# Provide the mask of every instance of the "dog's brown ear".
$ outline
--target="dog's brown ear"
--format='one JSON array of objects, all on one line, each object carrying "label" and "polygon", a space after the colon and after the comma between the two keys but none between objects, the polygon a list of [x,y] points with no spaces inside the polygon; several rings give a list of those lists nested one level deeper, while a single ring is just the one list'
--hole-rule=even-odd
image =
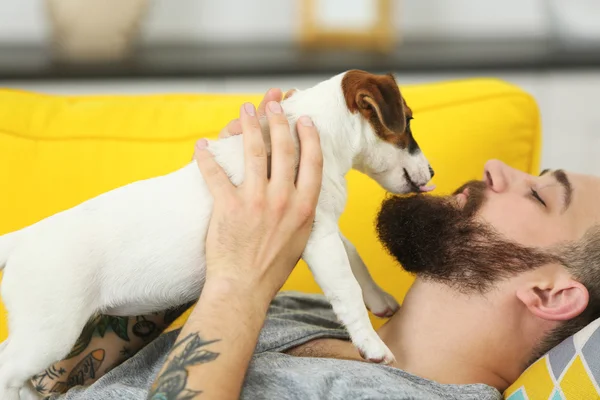
[{"label": "dog's brown ear", "polygon": [[295,89],[289,89],[285,94],[283,98],[283,100],[285,100],[293,96],[297,90]]},{"label": "dog's brown ear", "polygon": [[360,112],[371,124],[376,134],[384,140],[396,143],[403,140],[406,128],[406,115],[409,110],[402,97],[395,79],[391,74],[385,75],[375,75],[361,70],[351,70],[346,73],[342,81],[342,89],[348,109],[353,113]]}]

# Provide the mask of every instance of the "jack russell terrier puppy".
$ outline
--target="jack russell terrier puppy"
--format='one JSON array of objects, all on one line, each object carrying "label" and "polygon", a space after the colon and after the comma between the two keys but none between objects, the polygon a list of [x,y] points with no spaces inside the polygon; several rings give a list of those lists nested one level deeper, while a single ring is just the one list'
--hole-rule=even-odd
[{"label": "jack russell terrier puppy", "polygon": [[[198,299],[205,279],[205,240],[213,201],[196,163],[191,163],[170,174],[129,184],[98,196],[23,229],[0,237],[0,268],[5,268],[1,292],[9,315],[10,336],[0,346],[0,399],[16,400],[20,389],[32,376],[68,354],[88,320],[96,313],[125,316],[151,313]],[[292,129],[298,157],[297,119],[302,115],[309,115],[320,133],[324,163],[322,184],[313,230],[302,256],[336,313],[365,359],[375,362],[391,363],[395,358],[370,324],[367,308],[380,317],[391,316],[398,308],[397,302],[374,282],[356,249],[340,232],[338,222],[347,198],[345,175],[352,168],[367,174],[387,190],[395,194],[428,191],[433,172],[410,130],[411,113],[392,75],[376,75],[351,69],[309,89],[295,92],[281,104]],[[244,179],[243,134],[208,143],[208,148],[236,186]],[[267,121],[262,125],[266,146],[270,150]]]}]

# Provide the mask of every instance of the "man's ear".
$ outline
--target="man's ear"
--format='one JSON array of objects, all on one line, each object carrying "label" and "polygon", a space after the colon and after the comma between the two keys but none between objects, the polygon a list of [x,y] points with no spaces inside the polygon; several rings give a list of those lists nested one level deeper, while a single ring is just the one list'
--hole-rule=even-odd
[{"label": "man's ear", "polygon": [[586,309],[589,299],[589,294],[587,288],[582,284],[571,277],[560,277],[557,281],[541,283],[519,289],[516,293],[518,298],[529,310],[534,315],[540,318],[551,321],[565,321],[576,317]]},{"label": "man's ear", "polygon": [[358,112],[372,125],[377,135],[386,140],[395,139],[404,134],[406,127],[405,104],[393,75],[377,75],[357,70],[347,71],[342,81],[342,88],[348,109],[353,113]]}]

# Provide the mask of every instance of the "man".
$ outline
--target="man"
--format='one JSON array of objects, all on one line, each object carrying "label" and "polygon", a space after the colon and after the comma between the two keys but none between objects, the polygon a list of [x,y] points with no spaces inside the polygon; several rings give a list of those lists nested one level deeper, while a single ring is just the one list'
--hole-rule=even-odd
[{"label": "man", "polygon": [[[522,373],[531,361],[599,316],[600,292],[600,208],[595,204],[600,192],[600,179],[556,170],[534,177],[511,168],[496,160],[486,163],[483,181],[468,182],[452,196],[391,197],[383,203],[376,228],[382,242],[406,269],[418,276],[399,310],[378,332],[398,360],[392,367],[364,362],[337,321],[329,305],[322,296],[285,293],[273,298],[290,274],[308,239],[321,179],[321,157],[317,133],[308,119],[300,120],[301,159],[298,180],[294,182],[293,165],[283,155],[290,151],[289,129],[277,102],[282,92],[270,90],[260,108],[266,112],[272,130],[272,179],[266,179],[266,158],[255,110],[249,103],[242,108],[239,120],[228,125],[231,132],[244,134],[247,180],[235,189],[200,140],[195,157],[216,201],[207,240],[207,279],[203,293],[183,329],[161,335],[124,362],[107,372],[98,367],[103,363],[112,367],[122,360],[99,358],[99,349],[117,348],[108,334],[84,342],[78,356],[59,363],[33,380],[40,390],[63,382],[60,392],[75,383],[94,384],[74,387],[62,399],[227,399],[240,398],[309,399],[386,398],[403,399],[501,399],[501,392]],[[151,321],[142,316],[133,321]]]}]

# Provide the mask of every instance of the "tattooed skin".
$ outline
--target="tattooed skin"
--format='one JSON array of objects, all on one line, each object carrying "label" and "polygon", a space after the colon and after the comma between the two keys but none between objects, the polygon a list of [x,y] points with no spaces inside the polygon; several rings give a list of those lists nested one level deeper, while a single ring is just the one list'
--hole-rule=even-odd
[{"label": "tattooed skin", "polygon": [[175,344],[172,350],[175,355],[171,360],[166,363],[166,367],[157,380],[149,396],[149,400],[192,400],[202,393],[201,391],[192,390],[187,387],[188,372],[187,368],[193,366],[210,362],[215,360],[219,355],[219,353],[207,350],[206,347],[213,343],[220,341],[217,340],[206,341],[200,338],[199,333],[192,333]]},{"label": "tattooed skin", "polygon": [[143,339],[147,339],[151,338],[156,331],[157,327],[156,323],[148,320],[145,317],[141,316],[136,318],[137,322],[132,326],[132,332],[137,336]]},{"label": "tattooed skin", "polygon": [[119,317],[98,315],[89,320],[84,327],[82,333],[70,353],[66,357],[66,359],[72,358],[82,353],[89,345],[95,334],[103,338],[109,328],[120,338],[125,341],[130,341],[127,330],[128,322],[128,317]]},{"label": "tattooed skin", "polygon": [[33,377],[31,381],[35,389],[41,394],[45,396],[55,393],[64,393],[73,386],[80,385],[89,385],[101,376],[131,357],[144,346],[155,338],[194,303],[189,303],[168,310],[143,316],[129,317],[123,317],[100,315],[92,317],[84,327],[80,336],[70,353],[61,361],[56,363],[43,372]]},{"label": "tattooed skin", "polygon": [[96,349],[88,355],[76,365],[69,375],[66,382],[67,387],[71,387],[84,384],[88,380],[96,378],[96,375],[105,358],[105,350],[101,349]]},{"label": "tattooed skin", "polygon": [[50,393],[61,393],[74,386],[82,384],[91,379],[95,379],[96,375],[104,360],[106,352],[102,349],[96,349],[86,356],[77,364],[66,378],[66,380],[62,379],[66,372],[66,369],[57,369],[53,366],[42,373],[33,377],[34,388],[41,393],[48,390],[45,385],[48,381],[54,384],[49,390]]},{"label": "tattooed skin", "polygon": [[132,354],[131,350],[126,346],[125,345],[121,351],[120,352],[120,356],[121,354],[124,358],[125,357],[129,358]]},{"label": "tattooed skin", "polygon": [[63,376],[66,372],[66,370],[62,368],[57,369],[55,366],[51,366],[51,367],[47,369],[42,373],[33,376],[32,380],[32,384],[34,385],[35,390],[41,393],[42,392],[49,390],[46,386],[47,382],[49,381],[51,382]]},{"label": "tattooed skin", "polygon": [[158,336],[165,327],[163,323],[165,311],[157,315],[139,316],[131,318],[99,315],[90,319],[83,329],[79,338],[71,351],[63,360],[56,363],[43,372],[34,376],[31,381],[36,391],[45,396],[55,393],[64,393],[73,386],[90,384],[100,376],[119,365],[132,356],[146,344]]}]

